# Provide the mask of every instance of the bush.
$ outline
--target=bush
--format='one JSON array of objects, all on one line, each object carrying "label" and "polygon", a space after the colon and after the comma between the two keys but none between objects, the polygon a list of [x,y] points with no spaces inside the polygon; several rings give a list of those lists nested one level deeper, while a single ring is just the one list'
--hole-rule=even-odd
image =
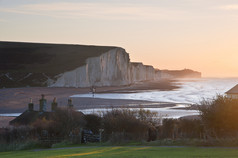
[{"label": "bush", "polygon": [[199,109],[201,113],[201,117],[204,124],[206,128],[206,132],[207,136],[216,137],[216,138],[223,137],[229,137],[238,136],[238,99],[234,99],[228,98],[224,96],[218,95],[215,99],[211,100],[204,100],[199,107]]},{"label": "bush", "polygon": [[164,119],[162,125],[158,127],[159,138],[162,139],[192,139],[203,138],[204,127],[203,126],[201,120],[193,119],[195,120],[189,119]]},{"label": "bush", "polygon": [[72,145],[74,144],[70,141],[66,140],[63,141],[58,143],[53,144],[52,147],[53,148],[58,148],[67,147]]},{"label": "bush", "polygon": [[178,129],[179,137],[182,138],[188,139],[189,138],[203,138],[204,128],[203,124],[202,124],[201,120],[197,119],[191,120],[193,119],[179,119],[178,122]]},{"label": "bush", "polygon": [[43,148],[45,147],[41,144],[42,143],[36,140],[28,140],[26,141],[17,141],[9,143],[2,144],[1,142],[0,147],[0,152],[6,151],[19,150],[24,150],[38,148]]},{"label": "bush", "polygon": [[[112,111],[109,111],[104,114],[103,119],[104,135],[106,139],[110,139],[114,142],[132,140],[150,140],[157,136],[154,136],[152,133],[153,126],[154,120],[148,116],[155,116],[153,115],[147,111],[140,110],[118,109],[112,109]],[[148,138],[148,131],[151,127],[151,135],[149,136],[154,137],[149,139]]]},{"label": "bush", "polygon": [[163,138],[169,138],[174,139],[176,134],[177,134],[177,124],[178,120],[174,119],[164,119],[162,125],[159,130],[160,134],[160,137]]},{"label": "bush", "polygon": [[73,110],[75,109],[67,108],[59,108],[54,112],[52,120],[54,121],[53,125],[52,125],[55,131],[56,132],[60,135],[58,136],[68,136],[71,132],[77,130],[75,131],[80,131],[80,128],[83,128],[86,124],[86,122],[84,118],[84,114],[80,112]]},{"label": "bush", "polygon": [[3,143],[7,143],[9,144],[13,142],[20,141],[26,141],[24,140],[34,138],[34,128],[33,128],[29,126],[20,126],[16,127],[2,128],[0,131],[0,142]]},{"label": "bush", "polygon": [[102,118],[94,114],[88,114],[87,116],[86,114],[84,118],[86,122],[85,128],[92,131],[94,134],[98,134],[99,132],[100,127],[101,129],[102,119]]}]

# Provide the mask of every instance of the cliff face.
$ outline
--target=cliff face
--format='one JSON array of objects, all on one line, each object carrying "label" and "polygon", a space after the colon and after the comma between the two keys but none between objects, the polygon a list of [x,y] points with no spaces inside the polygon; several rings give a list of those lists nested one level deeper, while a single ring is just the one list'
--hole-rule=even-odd
[{"label": "cliff face", "polygon": [[98,57],[88,58],[85,65],[68,72],[59,75],[58,78],[55,83],[54,83],[48,86],[65,87],[78,87],[101,86],[114,86],[127,85],[131,83],[130,74],[130,61],[128,53],[126,53],[124,49],[120,48],[117,48],[110,50],[107,52]]},{"label": "cliff face", "polygon": [[[21,87],[32,86],[36,87],[53,85],[55,81],[57,81],[61,74],[68,72],[69,73],[74,70],[80,67],[81,71],[78,72],[86,71],[83,68],[87,60],[87,59],[97,57],[108,51],[119,47],[95,46],[78,45],[60,44],[54,44],[34,43],[12,42],[0,42],[0,88],[7,87]],[[81,82],[85,81],[84,76],[80,75],[80,78],[75,78],[71,72],[72,77],[65,77],[65,81],[61,81],[65,86],[72,85],[71,80],[75,80],[75,82]]]},{"label": "cliff face", "polygon": [[155,70],[153,66],[146,65],[145,68],[146,66],[146,80],[150,81],[153,80],[151,81],[155,80]]},{"label": "cliff face", "polygon": [[70,45],[47,44],[31,43],[5,42],[0,42],[0,88],[5,87],[45,86],[56,87],[79,87],[102,86],[116,86],[129,85],[137,82],[150,81],[154,81],[162,79],[182,77],[201,77],[201,73],[190,70],[173,71],[153,69],[155,67],[138,63],[131,63],[130,61],[129,54],[122,48],[117,47]]},{"label": "cliff face", "polygon": [[131,81],[135,83],[138,82],[145,81],[146,79],[146,67],[141,63],[131,63],[130,66],[130,73]]}]

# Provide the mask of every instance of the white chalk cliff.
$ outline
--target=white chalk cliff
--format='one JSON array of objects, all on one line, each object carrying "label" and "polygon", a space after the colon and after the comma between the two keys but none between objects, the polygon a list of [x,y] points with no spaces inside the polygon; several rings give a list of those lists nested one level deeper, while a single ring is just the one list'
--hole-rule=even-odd
[{"label": "white chalk cliff", "polygon": [[152,80],[158,80],[159,78],[155,70],[152,66],[146,66],[141,63],[130,63],[129,55],[124,49],[120,48],[112,49],[97,57],[88,58],[86,61],[86,64],[75,69],[61,74],[57,76],[57,80],[53,84],[47,85],[53,87],[80,87],[101,86],[116,86],[129,85],[138,82]]},{"label": "white chalk cliff", "polygon": [[97,57],[88,58],[86,61],[86,64],[71,71],[69,71],[59,75],[57,80],[53,84],[48,86],[59,87],[78,87],[101,86],[114,86],[127,85],[131,83],[130,74],[130,63],[129,54],[125,52],[125,50],[121,48],[115,48]]},{"label": "white chalk cliff", "polygon": [[152,66],[144,65],[141,63],[130,62],[129,54],[124,49],[119,47],[105,46],[81,45],[59,44],[36,43],[14,42],[8,42],[0,41],[0,88],[7,87],[5,88],[24,87],[43,87],[47,86],[52,87],[80,87],[103,86],[118,86],[134,84],[134,83],[146,81],[153,81],[162,79],[166,79],[188,77],[201,77],[201,73],[189,69],[179,70],[160,70],[156,69]]}]

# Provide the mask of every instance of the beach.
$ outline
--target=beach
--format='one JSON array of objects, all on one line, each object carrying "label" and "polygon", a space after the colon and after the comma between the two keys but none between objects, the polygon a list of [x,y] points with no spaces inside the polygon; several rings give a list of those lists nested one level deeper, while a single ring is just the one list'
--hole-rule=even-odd
[{"label": "beach", "polygon": [[[78,97],[72,98],[74,107],[77,110],[101,109],[120,108],[157,108],[174,107],[177,105],[173,103],[158,102],[154,102],[142,100],[118,99],[110,99],[94,98],[91,93],[89,88],[67,88],[45,87],[26,87],[22,88],[8,88],[0,89],[0,114],[2,114],[0,121],[1,127],[5,127],[14,117],[27,110],[31,97],[34,104],[34,110],[39,110],[39,99],[41,98],[41,94],[44,94],[47,101],[47,111],[51,111],[51,104],[54,98],[56,98],[59,107],[63,107],[67,105],[67,102],[70,96],[77,94],[89,94],[91,97],[82,98],[84,97],[76,98]],[[96,87],[96,94],[113,93],[135,93],[141,91],[150,90],[154,90],[165,91],[172,90],[178,88],[178,86],[173,85],[173,81],[168,80],[168,81],[153,82],[139,83],[132,85],[128,86],[112,87]]]},{"label": "beach", "polygon": [[[75,109],[98,108],[105,108],[105,106],[109,107],[118,106],[116,107],[129,106],[132,104],[137,105],[153,105],[158,107],[171,106],[173,105],[164,102],[165,106],[160,102],[155,102],[140,100],[118,99],[107,99],[93,98],[92,94],[90,94],[90,88],[66,88],[44,87],[26,87],[22,88],[8,88],[0,89],[0,113],[20,113],[26,110],[31,97],[35,106],[35,110],[38,110],[39,104],[39,99],[41,98],[41,94],[44,94],[47,101],[47,110],[50,110],[50,105],[55,97],[59,106],[66,106],[68,100],[70,96],[77,94],[88,94],[92,97],[82,98],[73,98],[73,102]],[[129,86],[111,87],[96,87],[96,94],[111,93],[132,93],[138,91],[152,90],[165,91],[172,90],[179,87],[172,85],[173,81],[162,81],[158,82],[152,82],[140,83]]]},{"label": "beach", "polygon": [[44,94],[47,101],[47,111],[51,111],[51,104],[54,98],[56,98],[59,107],[63,107],[67,105],[68,98],[72,98],[74,108],[85,113],[92,113],[109,110],[113,108],[128,108],[133,109],[144,108],[153,111],[158,112],[158,114],[168,118],[176,118],[198,114],[196,103],[197,104],[201,98],[211,98],[216,96],[216,94],[223,94],[230,88],[237,83],[237,78],[214,79],[212,78],[203,78],[199,79],[167,80],[163,80],[158,82],[143,82],[127,86],[111,87],[96,87],[96,92],[94,98],[89,88],[70,88],[40,87],[10,88],[0,89],[0,114],[6,114],[3,116],[16,116],[28,109],[28,105],[31,97],[34,104],[34,110],[39,110],[39,99],[41,98],[41,94]]}]

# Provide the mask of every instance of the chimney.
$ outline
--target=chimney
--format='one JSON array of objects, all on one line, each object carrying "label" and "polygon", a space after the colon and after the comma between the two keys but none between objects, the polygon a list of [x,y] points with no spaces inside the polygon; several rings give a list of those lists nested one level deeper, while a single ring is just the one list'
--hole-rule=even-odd
[{"label": "chimney", "polygon": [[28,111],[33,111],[34,109],[34,104],[32,102],[32,98],[30,98],[30,103],[28,105]]},{"label": "chimney", "polygon": [[68,106],[67,104],[68,108],[73,108],[72,99],[70,97],[68,100]]},{"label": "chimney", "polygon": [[47,107],[46,103],[46,99],[44,98],[44,94],[40,95],[43,97],[39,100],[40,102],[40,107],[39,111],[42,112],[46,111],[46,105]]},{"label": "chimney", "polygon": [[57,105],[56,99],[55,97],[51,105],[51,111],[54,112],[56,111],[57,107],[58,103]]}]

